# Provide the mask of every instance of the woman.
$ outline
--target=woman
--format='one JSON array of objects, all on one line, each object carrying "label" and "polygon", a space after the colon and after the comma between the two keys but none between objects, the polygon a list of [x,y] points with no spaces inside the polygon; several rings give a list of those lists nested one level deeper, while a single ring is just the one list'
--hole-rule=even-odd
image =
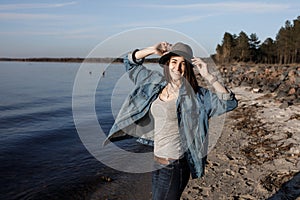
[{"label": "woman", "polygon": [[[128,73],[131,80],[135,83],[136,87],[125,102],[109,134],[108,139],[126,135],[127,134],[139,138],[138,141],[147,144],[154,144],[154,159],[158,169],[152,172],[152,198],[156,200],[165,199],[179,199],[188,182],[190,175],[194,178],[203,177],[206,154],[206,143],[205,138],[208,131],[208,121],[210,117],[216,116],[232,110],[238,105],[233,93],[228,91],[223,85],[219,83],[217,78],[208,72],[207,65],[202,59],[193,56],[191,47],[181,42],[171,45],[165,42],[162,42],[153,46],[140,50],[137,49],[127,55],[124,59],[125,68]],[[158,63],[164,68],[164,74],[154,71],[148,69],[142,65],[145,58],[154,54],[161,56]],[[206,89],[198,86],[196,78],[192,66],[196,66],[202,77],[206,79],[215,89],[216,93],[213,93]],[[149,127],[146,124],[150,121],[152,125],[153,134],[137,131],[133,126],[139,125]]]}]

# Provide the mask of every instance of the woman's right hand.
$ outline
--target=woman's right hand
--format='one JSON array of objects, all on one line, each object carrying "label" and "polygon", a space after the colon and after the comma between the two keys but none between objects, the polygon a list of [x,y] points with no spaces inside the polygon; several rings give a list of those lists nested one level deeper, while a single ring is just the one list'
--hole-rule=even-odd
[{"label": "woman's right hand", "polygon": [[173,44],[171,44],[167,42],[161,42],[153,46],[155,52],[154,53],[160,56],[161,56],[165,53],[169,51],[170,51],[170,49],[172,45]]}]

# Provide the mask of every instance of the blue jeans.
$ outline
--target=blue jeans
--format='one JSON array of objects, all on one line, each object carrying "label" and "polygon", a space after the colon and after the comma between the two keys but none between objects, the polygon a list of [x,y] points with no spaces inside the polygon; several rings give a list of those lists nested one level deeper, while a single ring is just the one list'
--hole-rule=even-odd
[{"label": "blue jeans", "polygon": [[155,166],[160,168],[152,172],[152,200],[179,200],[189,180],[190,174],[190,170],[187,162],[185,158],[182,158],[182,159],[174,161],[171,164],[162,166],[163,165],[156,162],[155,161]]}]

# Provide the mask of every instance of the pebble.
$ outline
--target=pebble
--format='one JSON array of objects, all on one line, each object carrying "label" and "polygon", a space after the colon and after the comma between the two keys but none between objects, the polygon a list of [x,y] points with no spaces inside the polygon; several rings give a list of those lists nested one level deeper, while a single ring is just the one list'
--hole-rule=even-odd
[{"label": "pebble", "polygon": [[226,154],[227,158],[230,160],[235,160],[235,159],[232,155],[228,154]]},{"label": "pebble", "polygon": [[247,173],[246,167],[240,167],[238,171],[239,173],[239,174],[243,175]]},{"label": "pebble", "polygon": [[106,176],[101,176],[101,180],[107,182],[111,182],[112,180],[110,177]]},{"label": "pebble", "polygon": [[263,90],[259,88],[254,88],[251,90],[255,93],[261,93]]},{"label": "pebble", "polygon": [[299,145],[298,147],[291,147],[289,151],[290,154],[296,154],[294,155],[299,154],[300,154],[300,152],[299,147],[300,149]]},{"label": "pebble", "polygon": [[256,198],[248,194],[244,195],[240,195],[239,198],[238,196],[239,200],[256,200]]},{"label": "pebble", "polygon": [[284,109],[288,108],[291,104],[292,106],[292,103],[285,101],[279,106],[279,108]]},{"label": "pebble", "polygon": [[231,170],[226,170],[226,174],[233,177],[235,176],[235,172]]}]

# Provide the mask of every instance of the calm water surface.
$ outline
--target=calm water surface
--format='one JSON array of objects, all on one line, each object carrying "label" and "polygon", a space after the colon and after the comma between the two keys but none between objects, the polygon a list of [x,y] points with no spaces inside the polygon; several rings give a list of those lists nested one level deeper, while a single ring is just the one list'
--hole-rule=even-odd
[{"label": "calm water surface", "polygon": [[[88,199],[89,192],[99,189],[100,176],[105,175],[117,180],[125,174],[107,167],[90,155],[80,140],[74,124],[72,112],[72,91],[75,78],[80,65],[79,63],[35,63],[13,62],[0,62],[0,91],[1,95],[0,102],[0,168],[1,176],[0,199]],[[111,96],[116,85],[124,71],[121,64],[112,64],[106,71],[105,76],[100,79],[95,98],[97,115],[102,128],[107,133],[114,120],[111,110]],[[129,80],[121,84],[127,89],[119,89],[119,93],[115,94],[114,109],[117,110],[131,88]],[[107,64],[90,64],[87,77],[100,77]],[[119,143],[125,148],[137,149],[142,147],[131,140],[124,140]]]}]

